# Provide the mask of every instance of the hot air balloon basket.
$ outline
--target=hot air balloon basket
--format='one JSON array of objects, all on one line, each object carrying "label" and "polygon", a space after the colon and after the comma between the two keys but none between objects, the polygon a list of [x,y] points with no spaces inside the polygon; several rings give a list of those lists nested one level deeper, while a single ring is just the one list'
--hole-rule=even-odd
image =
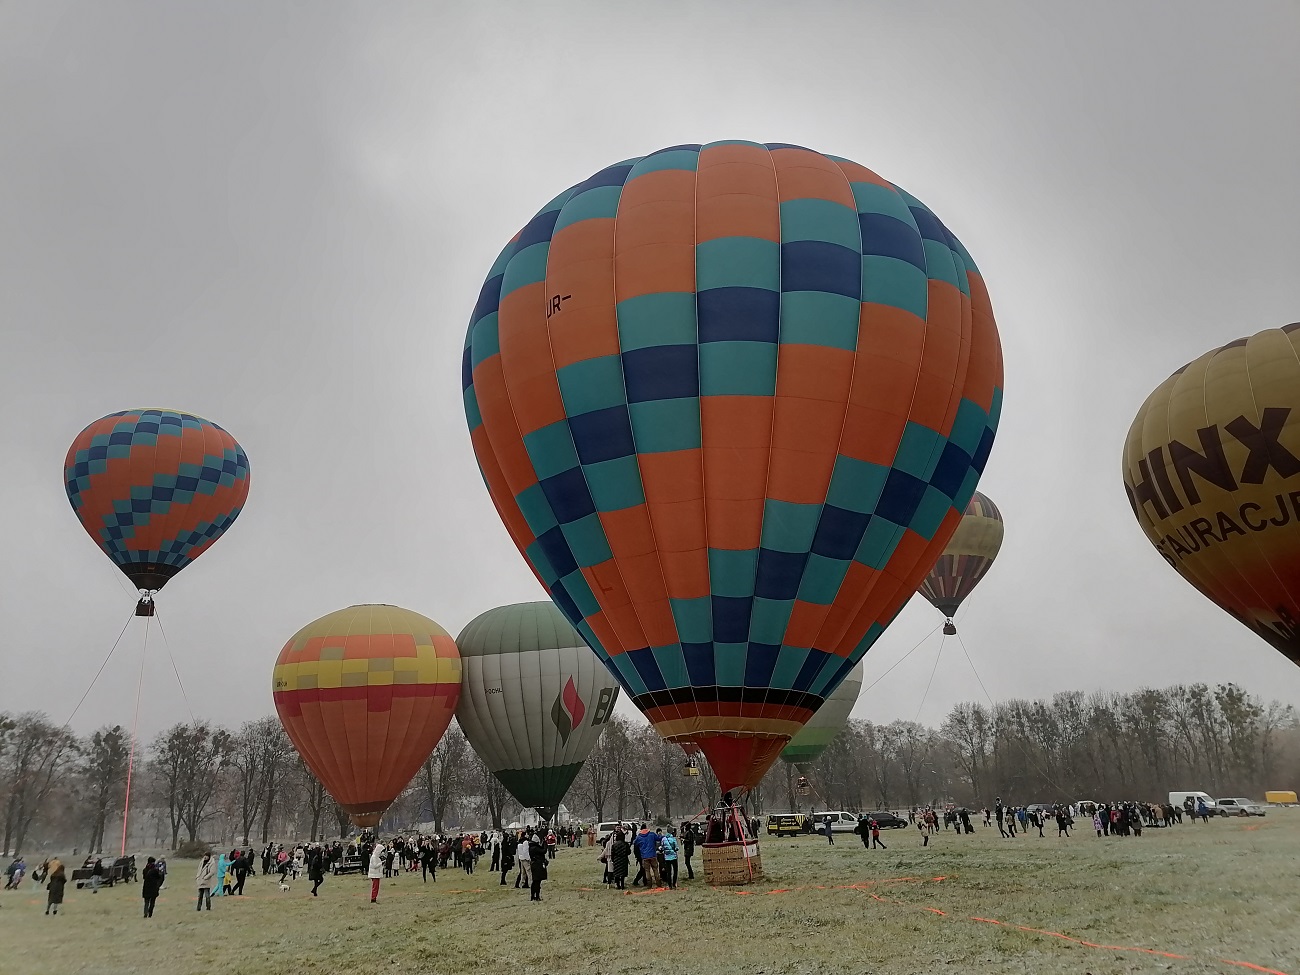
[{"label": "hot air balloon basket", "polygon": [[744,842],[732,842],[703,844],[703,862],[705,882],[712,886],[734,886],[743,885],[762,878],[762,866],[759,845],[755,840]]}]

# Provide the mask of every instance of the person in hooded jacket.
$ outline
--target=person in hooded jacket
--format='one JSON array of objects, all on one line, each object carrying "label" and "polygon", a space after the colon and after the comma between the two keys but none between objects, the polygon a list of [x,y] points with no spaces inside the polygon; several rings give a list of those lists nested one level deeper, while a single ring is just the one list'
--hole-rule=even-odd
[{"label": "person in hooded jacket", "polygon": [[669,889],[676,889],[677,885],[679,843],[671,828],[661,834],[660,843],[661,873]]},{"label": "person in hooded jacket", "polygon": [[657,833],[644,827],[636,836],[635,843],[641,860],[641,864],[645,877],[645,883],[647,887],[657,888],[660,884],[658,865],[658,851],[659,837]]},{"label": "person in hooded jacket", "polygon": [[67,879],[64,865],[56,859],[51,861],[46,874],[48,880],[47,885],[48,895],[46,913],[57,915],[63,900],[65,887]]},{"label": "person in hooded jacket", "polygon": [[152,918],[156,901],[163,884],[164,877],[154,857],[149,856],[142,874],[141,890],[143,902],[143,918]]},{"label": "person in hooded jacket", "polygon": [[540,835],[535,833],[531,838],[529,850],[531,863],[531,892],[530,901],[541,901],[540,893],[542,881],[547,878],[547,870],[548,848]]},{"label": "person in hooded jacket", "polygon": [[211,910],[211,902],[212,890],[217,881],[217,868],[210,853],[206,853],[198,867],[196,877],[196,885],[198,896],[196,911]]},{"label": "person in hooded jacket", "polygon": [[385,852],[384,845],[380,842],[376,842],[370,857],[367,877],[371,880],[371,904],[377,903],[378,896],[385,869]]}]

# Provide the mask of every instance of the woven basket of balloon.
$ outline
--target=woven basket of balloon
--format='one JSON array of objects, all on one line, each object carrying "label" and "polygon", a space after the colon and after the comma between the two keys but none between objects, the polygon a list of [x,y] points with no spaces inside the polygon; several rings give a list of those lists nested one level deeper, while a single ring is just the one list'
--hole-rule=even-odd
[{"label": "woven basket of balloon", "polygon": [[728,886],[743,885],[762,878],[762,866],[759,845],[756,840],[703,844],[703,862],[705,882],[714,886]]}]

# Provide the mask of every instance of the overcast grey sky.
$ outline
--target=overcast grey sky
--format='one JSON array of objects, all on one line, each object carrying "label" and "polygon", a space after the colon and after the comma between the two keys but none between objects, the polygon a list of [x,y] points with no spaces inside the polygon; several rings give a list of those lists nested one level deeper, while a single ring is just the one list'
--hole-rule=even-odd
[{"label": "overcast grey sky", "polygon": [[[498,521],[474,465],[459,396],[459,349],[480,284],[502,244],[551,196],[609,163],[673,144],[732,138],[798,143],[859,161],[923,199],[966,244],[986,276],[1006,353],[1006,398],[1000,433],[982,486],[1008,524],[1003,552],[958,622],[993,697],[1224,680],[1300,705],[1300,670],[1185,584],[1149,546],[1127,507],[1120,477],[1121,444],[1142,399],[1175,368],[1225,340],[1300,319],[1300,59],[1300,7],[1293,2],[893,3],[72,3],[12,0],[0,7],[0,450],[6,547],[0,562],[0,710],[43,709],[62,722],[112,644],[134,603],[125,580],[83,533],[60,486],[64,451],[83,425],[108,412],[142,405],[181,408],[223,424],[248,451],[254,476],[248,505],[232,530],[162,593],[165,633],[196,712],[230,724],[271,712],[270,671],[282,643],[304,623],[351,602],[392,601],[435,618],[452,632],[492,605],[544,597]],[[860,699],[855,715],[880,720],[915,717],[939,646],[937,636]],[[73,727],[130,721],[142,633],[133,627]],[[155,629],[145,665],[144,733],[189,717]],[[917,596],[866,658],[869,684],[939,621]],[[920,716],[936,723],[954,702],[983,696],[951,640]]]}]

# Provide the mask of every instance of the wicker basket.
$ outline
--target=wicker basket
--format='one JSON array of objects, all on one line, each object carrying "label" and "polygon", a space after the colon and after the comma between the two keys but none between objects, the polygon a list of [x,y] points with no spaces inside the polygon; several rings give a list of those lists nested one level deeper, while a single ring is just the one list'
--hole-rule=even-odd
[{"label": "wicker basket", "polygon": [[743,885],[762,878],[762,869],[759,845],[755,839],[745,842],[707,843],[703,845],[703,863],[705,882],[713,886],[728,886]]}]

